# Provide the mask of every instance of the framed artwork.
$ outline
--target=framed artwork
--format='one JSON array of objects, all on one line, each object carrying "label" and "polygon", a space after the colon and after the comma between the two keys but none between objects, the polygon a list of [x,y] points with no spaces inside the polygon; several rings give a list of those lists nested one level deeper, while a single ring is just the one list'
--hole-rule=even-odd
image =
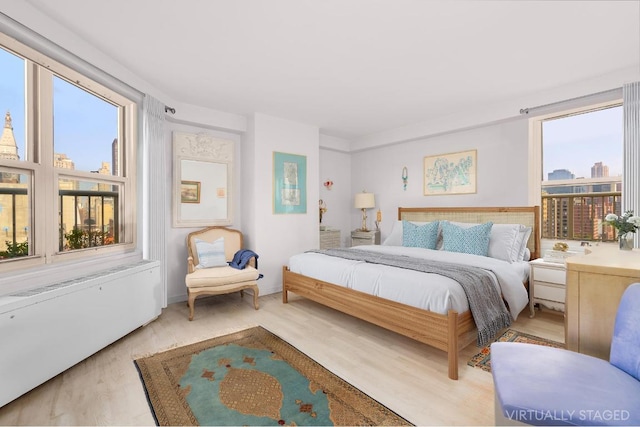
[{"label": "framed artwork", "polygon": [[273,210],[275,214],[281,214],[306,213],[307,209],[306,178],[306,156],[277,152],[273,152]]},{"label": "framed artwork", "polygon": [[181,195],[181,203],[200,203],[200,189],[201,183],[198,181],[186,181],[182,180],[181,183],[180,193]]},{"label": "framed artwork", "polygon": [[466,151],[424,157],[424,196],[435,195],[470,194],[476,193],[477,150]]}]

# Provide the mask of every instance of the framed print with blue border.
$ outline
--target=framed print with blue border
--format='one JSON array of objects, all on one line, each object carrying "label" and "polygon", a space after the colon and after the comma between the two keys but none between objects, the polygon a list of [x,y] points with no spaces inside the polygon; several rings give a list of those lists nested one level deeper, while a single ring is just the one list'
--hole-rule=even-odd
[{"label": "framed print with blue border", "polygon": [[306,178],[306,156],[277,152],[273,152],[273,201],[275,214],[285,214],[306,213],[307,209]]}]

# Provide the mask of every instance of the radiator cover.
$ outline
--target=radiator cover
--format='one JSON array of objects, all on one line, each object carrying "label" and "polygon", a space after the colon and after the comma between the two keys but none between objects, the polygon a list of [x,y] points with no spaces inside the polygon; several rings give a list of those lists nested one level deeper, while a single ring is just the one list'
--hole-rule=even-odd
[{"label": "radiator cover", "polygon": [[162,304],[160,266],[158,261],[141,261],[137,263],[108,269],[86,276],[0,297],[0,407],[60,373],[160,315]]}]

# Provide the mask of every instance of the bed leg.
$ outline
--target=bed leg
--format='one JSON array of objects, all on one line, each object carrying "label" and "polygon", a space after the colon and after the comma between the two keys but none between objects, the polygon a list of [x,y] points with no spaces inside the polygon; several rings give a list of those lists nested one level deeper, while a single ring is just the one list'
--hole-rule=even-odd
[{"label": "bed leg", "polygon": [[450,379],[457,380],[458,378],[458,357],[459,353],[458,346],[458,313],[454,310],[449,310],[448,313],[448,375]]},{"label": "bed leg", "polygon": [[283,272],[282,281],[282,299],[284,304],[288,303],[288,293],[285,282],[285,276],[288,269],[285,265],[283,267],[282,274]]}]

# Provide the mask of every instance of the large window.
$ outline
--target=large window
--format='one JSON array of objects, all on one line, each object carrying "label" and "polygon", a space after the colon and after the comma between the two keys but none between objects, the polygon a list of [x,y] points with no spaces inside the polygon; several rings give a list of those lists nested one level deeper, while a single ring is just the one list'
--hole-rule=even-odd
[{"label": "large window", "polygon": [[620,102],[544,118],[541,122],[542,170],[541,192],[542,238],[558,240],[611,241],[616,237],[614,229],[604,223],[604,217],[609,213],[621,214],[623,159],[623,111]]},{"label": "large window", "polygon": [[61,259],[98,256],[102,254],[127,251],[134,246],[135,226],[135,164],[136,106],[134,102],[0,33],[0,109],[4,118],[0,144],[0,264],[16,267],[55,262]]}]

